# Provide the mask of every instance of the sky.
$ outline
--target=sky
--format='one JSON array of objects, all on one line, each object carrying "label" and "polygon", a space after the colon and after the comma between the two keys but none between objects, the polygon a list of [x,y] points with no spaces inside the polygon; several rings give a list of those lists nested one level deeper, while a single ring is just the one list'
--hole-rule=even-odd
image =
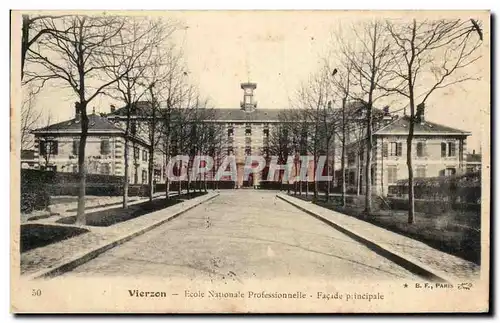
[{"label": "sky", "polygon": [[[176,34],[177,41],[183,48],[190,81],[197,85],[201,94],[209,98],[213,107],[238,109],[243,96],[239,83],[249,81],[257,83],[255,94],[259,109],[276,108],[288,108],[301,82],[306,81],[310,74],[318,70],[322,59],[328,52],[337,48],[332,33],[339,25],[348,26],[354,23],[375,18],[375,12],[320,11],[192,11],[188,12],[155,12],[150,14],[171,16],[187,26]],[[488,149],[490,98],[489,34],[488,15],[487,11],[474,13],[474,17],[484,18],[485,37],[481,59],[468,68],[467,72],[481,79],[464,83],[434,93],[426,105],[426,119],[431,121],[471,132],[468,142],[468,151]],[[63,121],[71,118],[74,112],[73,103],[76,98],[72,92],[53,85],[48,85],[37,98],[37,108],[52,115],[52,120]],[[110,98],[98,97],[88,106],[99,112],[109,112]],[[441,16],[471,18],[468,12],[437,12],[432,17]],[[379,17],[404,18],[423,13],[378,13]],[[395,106],[400,106],[402,102],[396,102]]]}]

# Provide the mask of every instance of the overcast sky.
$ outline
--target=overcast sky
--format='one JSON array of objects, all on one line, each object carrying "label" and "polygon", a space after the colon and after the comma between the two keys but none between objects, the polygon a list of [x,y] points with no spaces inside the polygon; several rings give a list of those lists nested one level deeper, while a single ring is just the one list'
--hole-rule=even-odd
[{"label": "overcast sky", "polygon": [[[310,73],[314,72],[320,67],[320,61],[335,45],[332,41],[331,32],[340,25],[347,25],[374,17],[375,12],[337,12],[331,11],[303,12],[292,11],[280,12],[181,12],[169,13],[184,23],[188,27],[177,34],[178,41],[183,45],[190,78],[199,88],[202,95],[208,96],[213,107],[238,109],[242,94],[239,83],[250,80],[257,83],[256,98],[258,102],[258,109],[275,108],[286,108],[301,82],[307,79]],[[469,131],[473,134],[468,141],[468,151],[474,149],[478,151],[484,135],[481,124],[489,121],[490,97],[488,12],[477,13],[473,16],[486,18],[482,22],[485,28],[485,40],[481,60],[469,68],[468,73],[481,77],[481,81],[473,81],[461,84],[440,92],[435,92],[426,105],[426,118],[431,121]],[[73,117],[73,103],[76,98],[73,93],[53,86],[47,86],[37,99],[37,106],[52,114],[54,120],[63,121]],[[90,112],[93,106],[99,112],[109,112],[110,99],[99,97],[89,105]],[[470,14],[465,14],[464,18],[470,18]],[[402,12],[391,15],[401,16]],[[455,17],[460,13],[456,12],[452,15]]]}]

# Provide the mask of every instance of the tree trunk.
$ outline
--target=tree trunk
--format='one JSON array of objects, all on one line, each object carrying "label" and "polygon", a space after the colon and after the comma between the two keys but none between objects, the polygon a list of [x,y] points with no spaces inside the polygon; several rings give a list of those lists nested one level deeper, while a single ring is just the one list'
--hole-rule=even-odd
[{"label": "tree trunk", "polygon": [[154,149],[152,145],[149,150],[148,170],[148,174],[149,194],[149,199],[150,203],[153,199],[154,189],[154,156]]},{"label": "tree trunk", "polygon": [[129,179],[129,142],[127,134],[125,137],[124,152],[124,167],[123,188],[123,193],[122,200],[123,208],[126,209],[128,208],[128,201]]},{"label": "tree trunk", "polygon": [[179,160],[179,170],[180,170],[178,182],[179,183],[178,188],[178,194],[179,198],[182,192],[182,181],[181,176],[180,178],[182,172],[183,162],[182,160]]},{"label": "tree trunk", "polygon": [[345,167],[346,143],[346,135],[345,114],[346,98],[344,98],[342,104],[342,137],[341,146],[342,144],[341,150],[342,148],[341,155],[341,160],[342,182],[342,186],[341,191],[342,195],[341,197],[342,201],[341,202],[343,207],[347,206],[346,205],[346,171]]},{"label": "tree trunk", "polygon": [[313,178],[314,183],[313,188],[314,186],[313,193],[313,200],[316,201],[318,200],[318,181],[316,175],[317,177],[318,161],[317,151],[314,155]]},{"label": "tree trunk", "polygon": [[81,123],[81,133],[79,145],[78,164],[79,189],[78,192],[78,204],[77,209],[76,224],[82,225],[86,225],[85,203],[86,183],[86,174],[85,151],[87,137],[89,121],[88,117],[86,113],[86,103],[81,103],[80,107]]},{"label": "tree trunk", "polygon": [[357,167],[356,177],[357,195],[359,196],[361,193],[361,161],[360,156],[358,153],[357,159],[357,163],[356,167]]},{"label": "tree trunk", "polygon": [[297,182],[297,161],[294,161],[294,166],[295,170],[294,171],[295,179],[293,181],[293,185],[294,183],[293,187],[294,191],[293,194],[296,195],[297,195],[297,186],[299,182],[298,180]]},{"label": "tree trunk", "polygon": [[[169,197],[170,188],[169,171],[168,166],[169,160],[169,156],[168,149],[170,148],[166,148],[167,152],[165,157],[166,159],[165,163],[166,167],[166,170],[164,175],[165,177],[165,197],[168,201]],[[169,146],[168,142],[167,145],[168,146]]]},{"label": "tree trunk", "polygon": [[370,216],[371,214],[372,199],[371,174],[371,168],[372,146],[372,112],[371,101],[370,101],[367,108],[367,140],[366,153],[365,176],[365,188],[366,186],[365,195],[365,215]]},{"label": "tree trunk", "polygon": [[28,15],[23,15],[22,18],[22,39],[21,46],[22,44],[21,53],[21,80],[23,79],[24,73],[24,67],[26,58],[27,50],[28,52],[29,35],[30,23],[30,19]]},{"label": "tree trunk", "polygon": [[407,157],[408,179],[408,223],[412,225],[415,221],[414,216],[414,185],[413,180],[412,157],[412,143],[414,132],[414,103],[412,95],[410,98],[410,116],[409,133],[407,139]]},{"label": "tree trunk", "polygon": [[[327,166],[327,176],[330,176],[330,171],[331,171],[330,167],[329,152],[329,141],[327,141],[326,146],[326,160],[325,162]],[[330,192],[330,179],[328,179],[327,182],[327,188],[325,194],[325,198],[326,202],[329,202]]]},{"label": "tree trunk", "polygon": [[[169,173],[169,169],[168,165],[170,160],[170,140],[171,142],[170,133],[170,129],[169,125],[165,125],[167,126],[167,132],[165,148],[165,157],[166,159],[165,163],[166,167],[165,182],[165,197],[167,200],[169,199],[170,187]],[[169,123],[169,121],[167,118],[167,123]]]},{"label": "tree trunk", "polygon": [[343,139],[342,142],[341,162],[342,179],[341,196],[341,202],[343,207],[345,207],[346,203],[346,181],[345,156],[346,151],[345,144],[345,139]]},{"label": "tree trunk", "polygon": [[309,177],[307,173],[306,178],[306,198],[310,197],[309,196]]},{"label": "tree trunk", "polygon": [[190,160],[188,160],[187,169],[187,193],[189,196],[190,190],[191,181],[190,176]]}]

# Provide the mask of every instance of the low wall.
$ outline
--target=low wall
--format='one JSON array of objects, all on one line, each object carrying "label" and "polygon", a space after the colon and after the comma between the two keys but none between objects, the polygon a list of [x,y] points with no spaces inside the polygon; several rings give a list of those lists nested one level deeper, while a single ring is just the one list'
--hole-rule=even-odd
[{"label": "low wall", "polygon": [[[453,203],[448,201],[415,199],[415,211],[430,214],[434,214],[438,215],[452,211],[462,210],[463,211],[467,211],[480,212],[480,204],[470,203]],[[400,198],[389,197],[387,199],[392,209],[401,210],[408,210],[408,199]]]}]

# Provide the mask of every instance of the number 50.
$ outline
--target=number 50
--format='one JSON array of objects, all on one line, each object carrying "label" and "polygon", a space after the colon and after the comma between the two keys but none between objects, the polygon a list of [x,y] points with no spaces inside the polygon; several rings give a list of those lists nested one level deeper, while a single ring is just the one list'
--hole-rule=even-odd
[{"label": "number 50", "polygon": [[41,289],[32,289],[32,296],[41,296],[42,294],[42,293]]}]

